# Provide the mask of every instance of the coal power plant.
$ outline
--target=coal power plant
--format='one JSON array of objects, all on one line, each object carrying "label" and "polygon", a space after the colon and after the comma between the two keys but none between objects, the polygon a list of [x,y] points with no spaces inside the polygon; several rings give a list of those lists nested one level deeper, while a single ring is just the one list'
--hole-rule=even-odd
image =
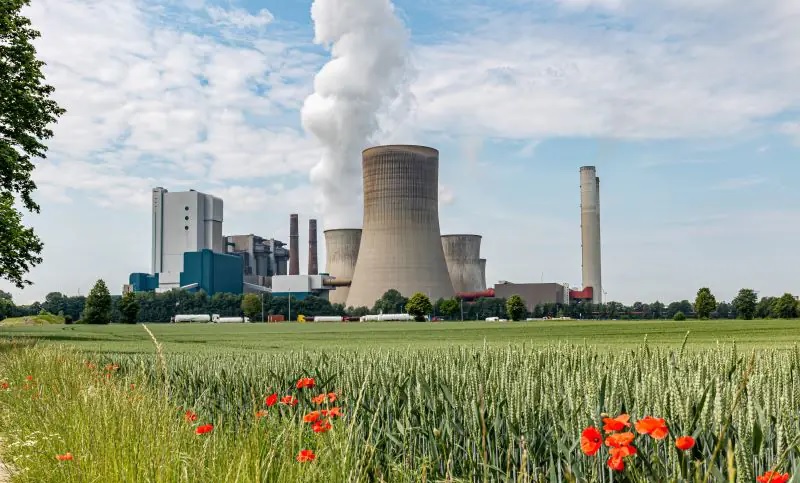
[{"label": "coal power plant", "polygon": [[452,298],[455,294],[442,247],[438,206],[439,151],[429,147],[410,145],[389,145],[369,148],[362,152],[363,194],[363,222],[359,252],[346,305],[354,307],[371,307],[388,289],[396,289],[406,297],[418,292],[424,293],[431,299]]},{"label": "coal power plant", "polygon": [[442,235],[441,241],[450,278],[454,289],[456,293],[469,292],[476,292],[484,289],[485,282],[483,280],[480,259],[481,236],[468,234]]},{"label": "coal power plant", "polygon": [[[326,270],[330,276],[342,281],[351,281],[358,257],[362,233],[362,229],[333,229],[324,231],[326,247]],[[341,286],[329,294],[329,299],[331,303],[346,305],[349,292],[349,286]]]}]

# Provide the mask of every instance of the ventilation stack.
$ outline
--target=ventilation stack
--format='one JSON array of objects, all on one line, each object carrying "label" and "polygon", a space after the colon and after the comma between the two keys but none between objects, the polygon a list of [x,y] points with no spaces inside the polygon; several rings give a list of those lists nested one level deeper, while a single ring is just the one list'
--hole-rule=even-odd
[{"label": "ventilation stack", "polygon": [[480,249],[481,235],[457,234],[458,235],[442,235],[441,240],[450,278],[456,293],[477,292],[482,290],[482,283],[480,265]]},{"label": "ventilation stack", "polygon": [[481,276],[481,291],[485,290],[487,289],[486,276],[486,261],[488,261],[484,258],[480,258],[479,261],[480,270]]},{"label": "ventilation stack", "polygon": [[[352,281],[353,275],[358,257],[362,233],[362,229],[333,229],[324,231],[326,247],[326,272],[338,281]],[[350,286],[340,286],[329,292],[329,301],[333,304],[341,304],[346,305]]]},{"label": "ventilation stack", "polygon": [[582,274],[583,288],[592,287],[593,298],[591,303],[602,304],[601,263],[600,212],[600,201],[599,197],[600,179],[596,175],[596,170],[594,166],[585,166],[580,168],[581,213],[582,263]]},{"label": "ventilation stack", "polygon": [[298,214],[290,214],[290,246],[289,275],[299,275],[299,235]]},{"label": "ventilation stack", "polygon": [[317,239],[317,220],[313,219],[309,219],[309,246],[308,269],[308,275],[318,275],[318,262]]},{"label": "ventilation stack", "polygon": [[371,307],[388,289],[396,289],[406,298],[417,292],[424,293],[433,301],[454,296],[453,286],[450,280],[441,242],[438,209],[438,180],[439,152],[433,148],[409,145],[388,145],[364,149],[362,156],[363,182],[363,229],[357,261],[346,305],[356,307],[364,306]]}]

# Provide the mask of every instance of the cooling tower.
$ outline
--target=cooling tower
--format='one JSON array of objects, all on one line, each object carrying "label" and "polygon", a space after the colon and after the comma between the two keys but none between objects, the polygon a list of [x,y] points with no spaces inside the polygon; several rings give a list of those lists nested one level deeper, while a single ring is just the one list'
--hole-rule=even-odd
[{"label": "cooling tower", "polygon": [[[352,280],[359,251],[362,232],[362,229],[335,229],[324,231],[326,247],[326,270],[328,274],[340,280]],[[343,286],[329,292],[329,301],[333,304],[346,304],[350,286]]]},{"label": "cooling tower", "polygon": [[363,229],[359,253],[347,304],[354,307],[364,306],[371,307],[388,289],[395,289],[407,297],[416,292],[425,293],[433,302],[439,298],[452,298],[454,294],[442,248],[438,211],[438,151],[429,147],[405,145],[377,146],[364,150],[362,163],[364,192]]},{"label": "cooling tower", "polygon": [[479,261],[481,276],[481,291],[486,290],[487,286],[486,281],[486,261],[488,261],[484,258],[480,258]]},{"label": "cooling tower", "polygon": [[299,275],[299,235],[298,214],[290,214],[290,246],[289,275]]},{"label": "cooling tower", "polygon": [[480,264],[480,253],[481,235],[457,234],[455,235],[442,235],[441,240],[451,282],[456,293],[469,292],[477,292],[482,290],[482,282]]},{"label": "cooling tower", "polygon": [[598,304],[602,303],[601,262],[600,215],[600,206],[599,193],[600,181],[596,174],[595,166],[585,166],[580,168],[581,213],[582,263],[582,271],[583,287],[593,287],[593,303]]},{"label": "cooling tower", "polygon": [[318,275],[318,263],[317,240],[317,220],[313,219],[309,219],[309,246],[308,269],[308,275]]}]

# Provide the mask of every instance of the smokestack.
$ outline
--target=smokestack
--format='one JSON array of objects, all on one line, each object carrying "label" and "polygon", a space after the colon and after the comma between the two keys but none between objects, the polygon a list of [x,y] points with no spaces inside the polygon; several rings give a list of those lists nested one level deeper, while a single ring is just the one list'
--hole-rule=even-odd
[{"label": "smokestack", "polygon": [[488,261],[484,258],[480,258],[479,261],[481,276],[481,289],[482,291],[487,289],[486,276],[486,261]]},{"label": "smokestack", "polygon": [[441,240],[450,278],[455,292],[476,292],[482,290],[482,283],[479,258],[481,239],[480,235],[459,234],[457,235],[442,235]]},{"label": "smokestack", "polygon": [[290,250],[289,271],[289,275],[299,275],[299,235],[298,214],[290,214]]},{"label": "smokestack", "polygon": [[317,242],[317,220],[313,219],[309,219],[309,246],[308,269],[308,275],[318,275],[318,265]]},{"label": "smokestack", "polygon": [[[358,257],[362,232],[362,229],[335,229],[324,231],[326,247],[326,272],[338,280],[352,280],[353,275]],[[329,301],[333,304],[341,304],[346,305],[350,287],[337,287],[337,288],[329,293]]]},{"label": "smokestack", "polygon": [[600,181],[596,174],[595,166],[585,166],[580,168],[581,210],[582,265],[583,288],[592,287],[593,291],[593,303],[598,304],[602,303],[601,262],[600,215],[600,200],[599,195]]},{"label": "smokestack", "polygon": [[428,147],[404,145],[391,145],[370,148],[363,151],[363,197],[364,209],[362,238],[347,304],[354,307],[371,306],[389,289],[395,289],[408,298],[418,291],[425,294],[432,300],[454,297],[454,292],[443,253],[438,212],[438,179],[439,151]]},{"label": "smokestack", "polygon": [[314,92],[306,98],[301,111],[301,119],[304,129],[318,139],[321,150],[321,158],[311,171],[310,175],[326,228],[350,226],[358,226],[361,215],[358,197],[361,188],[360,159],[362,150],[380,131],[391,132],[384,123],[388,119],[381,119],[381,114],[389,112],[388,121],[402,121],[410,111],[413,98],[409,87],[413,76],[409,53],[409,33],[390,0],[315,0],[311,6],[311,16],[314,23],[314,42],[330,50],[331,59],[314,77]]}]

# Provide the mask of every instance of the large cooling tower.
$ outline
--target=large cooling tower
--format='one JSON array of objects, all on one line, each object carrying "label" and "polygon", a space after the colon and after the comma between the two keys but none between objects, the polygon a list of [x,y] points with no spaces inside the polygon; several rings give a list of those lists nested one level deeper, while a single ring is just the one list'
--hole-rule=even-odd
[{"label": "large cooling tower", "polygon": [[582,256],[582,269],[583,287],[593,287],[593,303],[598,304],[602,303],[601,262],[600,215],[600,204],[599,193],[600,181],[596,174],[595,166],[585,166],[580,168],[581,214]]},{"label": "large cooling tower", "polygon": [[289,236],[290,244],[289,275],[299,275],[299,222],[297,214],[290,214],[290,232]]},{"label": "large cooling tower", "polygon": [[479,260],[481,275],[481,290],[485,290],[487,289],[486,278],[486,261],[488,261],[484,258],[479,259]]},{"label": "large cooling tower", "polygon": [[[334,229],[324,231],[326,247],[326,272],[337,279],[352,280],[353,275],[358,257],[362,232],[362,229]],[[345,286],[337,288],[329,293],[329,301],[333,304],[346,304],[350,288]]]},{"label": "large cooling tower", "polygon": [[362,238],[347,305],[356,307],[363,306],[371,307],[388,289],[395,289],[407,297],[417,292],[426,293],[432,301],[455,296],[445,260],[440,235],[438,211],[438,151],[429,147],[406,145],[390,145],[370,148],[363,152],[364,213]]},{"label": "large cooling tower", "polygon": [[457,235],[442,235],[441,240],[450,278],[455,292],[476,292],[482,290],[482,282],[480,264],[480,253],[481,235],[455,234]]}]

